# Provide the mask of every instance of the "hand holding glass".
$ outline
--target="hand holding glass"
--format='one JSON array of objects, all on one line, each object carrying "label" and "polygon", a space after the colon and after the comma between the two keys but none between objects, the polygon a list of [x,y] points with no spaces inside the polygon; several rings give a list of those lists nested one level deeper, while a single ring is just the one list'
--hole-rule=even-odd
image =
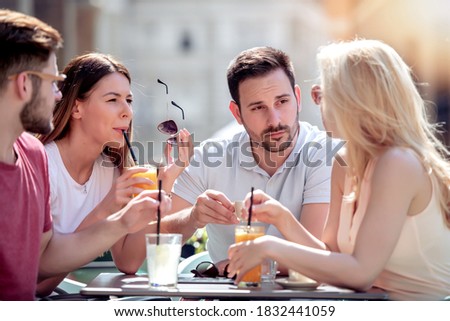
[{"label": "hand holding glass", "polygon": [[[131,177],[141,177],[146,178],[152,181],[154,183],[142,183],[136,184],[133,186],[147,190],[157,190],[158,188],[158,183],[157,185],[158,180],[157,173],[157,169],[155,166],[151,165],[145,165],[139,167],[144,167],[148,170],[146,171],[133,174]],[[133,193],[133,197],[137,196]]]},{"label": "hand holding glass", "polygon": [[[235,243],[243,242],[244,241],[253,240],[259,237],[264,236],[265,232],[265,227],[260,225],[251,226],[245,225],[237,225],[235,228]],[[261,265],[258,265],[246,273],[242,279],[238,286],[241,287],[259,287],[261,283]]]}]

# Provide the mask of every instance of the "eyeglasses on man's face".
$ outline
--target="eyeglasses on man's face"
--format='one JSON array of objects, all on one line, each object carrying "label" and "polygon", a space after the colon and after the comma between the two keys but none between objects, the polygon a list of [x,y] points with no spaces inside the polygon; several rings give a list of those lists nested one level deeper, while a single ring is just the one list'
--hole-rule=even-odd
[{"label": "eyeglasses on man's face", "polygon": [[[176,143],[176,137],[179,131],[179,129],[175,121],[173,120],[166,120],[157,125],[157,129],[162,133],[171,136],[167,141],[168,144],[175,145]],[[184,112],[184,110],[177,104],[173,101],[171,101],[171,104],[181,110],[183,120],[185,119]],[[164,85],[166,88],[166,95],[168,95],[168,86],[164,82],[157,78],[157,82]]]},{"label": "eyeglasses on man's face", "polygon": [[[46,73],[38,71],[30,70],[26,71],[19,72],[24,73],[36,76],[44,80],[50,80],[52,83],[53,89],[55,93],[59,92],[61,83],[66,79],[66,75],[64,74],[60,74],[56,75],[48,73]],[[19,74],[20,73],[18,73],[7,77],[11,80],[16,78]]]}]

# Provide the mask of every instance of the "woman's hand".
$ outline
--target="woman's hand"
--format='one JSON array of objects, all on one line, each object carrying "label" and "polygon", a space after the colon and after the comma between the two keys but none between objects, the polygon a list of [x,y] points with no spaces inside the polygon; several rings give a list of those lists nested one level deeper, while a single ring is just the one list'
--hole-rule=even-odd
[{"label": "woman's hand", "polygon": [[256,266],[260,265],[268,257],[266,252],[269,245],[274,241],[275,237],[266,235],[251,241],[246,241],[231,245],[228,251],[228,256],[230,260],[227,270],[228,270],[228,278],[232,278],[236,275],[235,283],[238,284],[246,273]]},{"label": "woman's hand", "polygon": [[[271,224],[277,227],[277,228],[281,226],[283,222],[289,219],[296,219],[289,210],[279,202],[260,190],[256,190],[253,194],[252,221],[257,221],[266,223]],[[249,208],[250,204],[250,200],[251,194],[249,193],[246,197],[244,201],[244,208]],[[243,211],[242,215],[244,220],[248,220],[248,211]]]},{"label": "woman's hand", "polygon": [[[125,168],[122,174],[114,181],[112,186],[110,190],[100,204],[100,206],[106,210],[106,216],[110,214],[118,211],[124,207],[133,197],[133,195],[136,195],[143,191],[144,189],[135,186],[135,184],[149,184],[149,179],[142,177],[132,177],[132,175],[138,173],[147,171],[147,169],[143,167],[134,167],[132,168]],[[157,182],[150,182],[150,184],[157,184]]]},{"label": "woman's hand", "polygon": [[189,164],[191,158],[193,154],[193,146],[192,137],[187,129],[182,129],[177,136],[177,140],[178,156],[175,160],[172,156],[173,146],[170,144],[166,144],[164,154],[168,165],[160,168],[159,177],[163,183],[163,188],[166,192],[170,192],[174,183],[176,179],[183,171]]}]

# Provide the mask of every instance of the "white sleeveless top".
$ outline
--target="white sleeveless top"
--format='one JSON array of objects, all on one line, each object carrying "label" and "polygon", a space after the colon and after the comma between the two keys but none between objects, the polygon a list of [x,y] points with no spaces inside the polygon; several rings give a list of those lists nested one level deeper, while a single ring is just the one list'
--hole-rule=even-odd
[{"label": "white sleeveless top", "polygon": [[80,224],[89,213],[100,203],[110,190],[114,180],[118,173],[117,168],[112,167],[112,163],[101,156],[95,162],[92,173],[88,181],[83,185],[78,184],[70,175],[64,164],[56,144],[52,142],[44,146],[48,156],[48,162],[50,183],[51,205],[51,211],[53,219],[54,230],[60,233],[72,233]]},{"label": "white sleeveless top", "polygon": [[[450,294],[450,229],[446,227],[435,186],[436,182],[433,177],[433,191],[431,199],[426,208],[419,214],[407,217],[397,244],[383,271],[375,281],[374,285],[388,291],[391,300],[441,300]],[[365,177],[362,184],[356,212],[354,212],[354,204],[342,199],[341,214],[338,233],[338,245],[342,253],[352,254],[359,228],[365,214],[371,191],[371,178],[374,168],[374,162],[370,162],[366,170]],[[346,176],[344,195],[348,195],[351,191],[351,178]]]}]

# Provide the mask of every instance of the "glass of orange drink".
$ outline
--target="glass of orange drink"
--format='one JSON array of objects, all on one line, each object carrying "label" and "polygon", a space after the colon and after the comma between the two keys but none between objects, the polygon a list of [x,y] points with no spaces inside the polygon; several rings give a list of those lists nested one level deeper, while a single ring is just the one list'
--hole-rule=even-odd
[{"label": "glass of orange drink", "polygon": [[[249,225],[237,225],[235,228],[235,243],[237,243],[249,240],[253,240],[264,235],[265,233],[265,226],[261,225],[247,226]],[[255,267],[246,273],[237,287],[259,287],[261,283],[261,265]]]},{"label": "glass of orange drink", "polygon": [[[143,183],[135,184],[134,186],[144,189],[149,190],[157,190],[158,188],[157,168],[155,166],[148,164],[144,165],[139,165],[139,167],[144,167],[148,170],[145,172],[141,172],[133,174],[132,177],[143,177],[148,179],[152,181],[154,183]],[[135,194],[132,196],[134,197],[137,195]]]}]

